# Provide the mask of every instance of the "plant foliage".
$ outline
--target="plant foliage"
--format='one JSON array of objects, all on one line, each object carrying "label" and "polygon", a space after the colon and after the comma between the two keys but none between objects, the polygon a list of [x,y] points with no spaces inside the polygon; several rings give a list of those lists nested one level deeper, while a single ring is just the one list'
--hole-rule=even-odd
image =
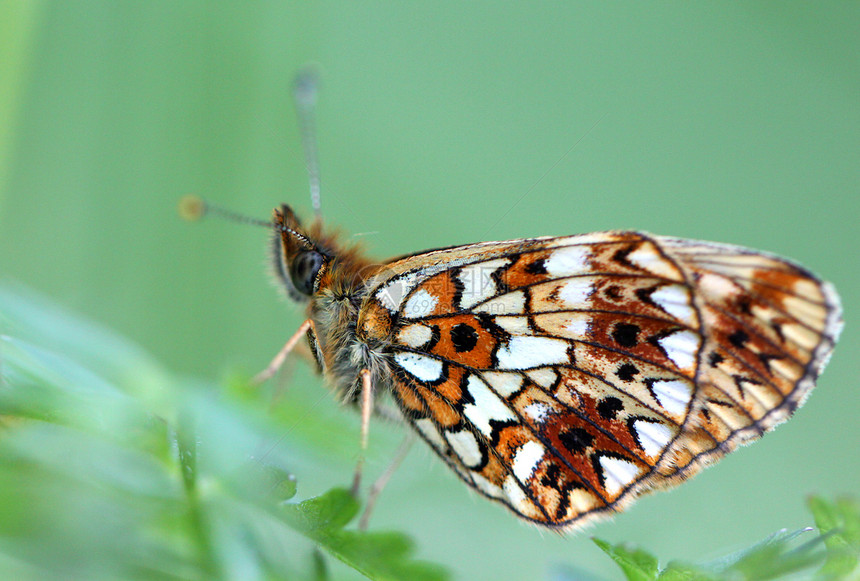
[{"label": "plant foliage", "polygon": [[670,561],[664,568],[660,568],[658,558],[645,550],[620,544],[614,545],[595,538],[595,543],[618,564],[628,581],[738,581],[780,579],[784,578],[828,580],[860,580],[860,504],[853,500],[843,499],[833,502],[820,497],[812,497],[808,503],[818,529],[818,535],[812,535],[813,529],[804,529],[792,532],[781,531],[748,548],[713,562],[695,565],[679,561]]},{"label": "plant foliage", "polygon": [[271,420],[215,387],[173,377],[126,340],[10,288],[0,288],[0,372],[0,417],[4,429],[0,441],[0,579],[327,579],[331,574],[320,549],[371,579],[439,580],[448,577],[441,567],[412,559],[412,542],[403,534],[346,530],[360,508],[348,491],[334,489],[318,497],[295,502],[296,482],[290,471],[290,453],[268,453],[260,460],[245,453],[258,443],[274,441],[278,429]]}]

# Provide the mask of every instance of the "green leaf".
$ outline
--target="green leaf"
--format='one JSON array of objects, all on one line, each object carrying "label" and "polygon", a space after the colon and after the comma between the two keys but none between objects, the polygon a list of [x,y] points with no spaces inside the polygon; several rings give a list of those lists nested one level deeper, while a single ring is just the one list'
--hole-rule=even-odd
[{"label": "green leaf", "polygon": [[296,529],[309,534],[335,531],[347,525],[358,513],[360,506],[356,499],[345,489],[335,488],[322,495],[294,505],[288,505],[285,509],[285,517]]},{"label": "green leaf", "polygon": [[[8,285],[0,285],[0,334],[38,347],[43,353],[52,353],[88,373],[98,377],[98,381],[89,381],[78,378],[73,382],[59,382],[65,389],[92,389],[103,388],[107,385],[118,392],[135,396],[139,404],[166,419],[172,409],[170,386],[173,378],[147,353],[130,341],[93,322],[85,320],[57,306],[44,297],[24,288]],[[42,378],[52,383],[55,376],[63,376],[66,370],[66,363],[57,361],[44,366]],[[3,356],[4,346],[0,345],[0,360]]]},{"label": "green leaf", "polygon": [[860,553],[860,507],[856,501],[845,499],[833,503],[817,497],[810,499],[809,504],[822,535],[812,536],[810,528],[793,531],[780,531],[745,549],[705,564],[691,564],[680,561],[672,561],[658,574],[658,559],[645,550],[621,545],[613,545],[595,538],[595,543],[619,565],[628,580],[701,581],[767,580],[802,575],[807,579],[814,567],[823,560],[827,559],[815,578],[831,580],[858,580],[858,557]]},{"label": "green leaf", "polygon": [[657,558],[642,549],[634,549],[622,544],[614,545],[597,538],[592,538],[593,542],[614,560],[622,570],[629,581],[652,581],[658,578],[659,566]]},{"label": "green leaf", "polygon": [[319,497],[285,507],[284,518],[292,526],[314,540],[327,551],[351,567],[373,579],[388,580],[408,579],[422,581],[446,579],[447,575],[442,568],[428,563],[411,560],[410,553],[414,550],[411,541],[404,535],[398,533],[360,532],[342,530],[358,513],[359,504],[346,489],[334,489]]},{"label": "green leaf", "polygon": [[267,466],[265,472],[268,482],[268,491],[273,501],[278,502],[288,501],[296,495],[297,491],[296,477],[292,474],[284,470],[274,466]]},{"label": "green leaf", "polygon": [[708,573],[696,566],[680,562],[674,561],[668,564],[658,577],[659,581],[718,581],[724,577]]},{"label": "green leaf", "polygon": [[822,557],[821,552],[816,549],[817,539],[794,549],[793,541],[801,535],[809,533],[810,528],[792,532],[780,531],[747,551],[743,552],[731,565],[725,568],[725,572],[739,575],[745,579],[772,579],[805,570],[819,562]]},{"label": "green leaf", "polygon": [[808,501],[808,505],[814,517],[816,525],[822,534],[827,553],[825,562],[818,574],[820,579],[839,579],[846,578],[853,572],[857,571],[860,558],[860,503],[850,499],[841,499],[835,502],[829,501],[821,497],[811,497]]}]

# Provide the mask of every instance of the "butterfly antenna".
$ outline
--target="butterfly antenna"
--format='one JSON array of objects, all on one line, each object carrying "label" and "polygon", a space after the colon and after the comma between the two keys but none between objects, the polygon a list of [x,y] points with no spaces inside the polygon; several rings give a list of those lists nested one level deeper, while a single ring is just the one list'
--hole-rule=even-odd
[{"label": "butterfly antenna", "polygon": [[197,221],[210,214],[233,222],[276,229],[290,234],[309,248],[316,249],[316,245],[305,236],[294,230],[283,225],[258,219],[241,214],[210,203],[198,196],[191,194],[180,199],[178,211],[181,217],[188,221]]},{"label": "butterfly antenna", "polygon": [[189,221],[197,221],[210,214],[215,215],[230,221],[269,228],[275,227],[271,222],[258,219],[241,214],[210,203],[196,195],[191,194],[183,197],[179,203],[179,213],[182,218]]},{"label": "butterfly antenna", "polygon": [[320,175],[319,170],[314,113],[317,100],[319,82],[317,73],[311,69],[306,69],[298,74],[295,80],[293,91],[298,117],[302,142],[309,181],[311,200],[314,212],[317,217],[321,215]]}]

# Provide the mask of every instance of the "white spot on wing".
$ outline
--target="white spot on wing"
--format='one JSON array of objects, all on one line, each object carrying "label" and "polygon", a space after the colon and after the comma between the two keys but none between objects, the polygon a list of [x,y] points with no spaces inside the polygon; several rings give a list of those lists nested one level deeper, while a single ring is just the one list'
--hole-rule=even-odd
[{"label": "white spot on wing", "polygon": [[504,496],[503,489],[494,484],[477,472],[472,472],[470,475],[477,488],[489,496],[496,498],[500,498]]},{"label": "white spot on wing", "polygon": [[459,306],[462,309],[467,309],[480,302],[490,298],[498,292],[492,276],[495,271],[505,266],[510,262],[506,259],[497,259],[465,266],[461,269],[458,277],[463,285]]},{"label": "white spot on wing", "polygon": [[403,352],[396,352],[394,356],[395,362],[408,372],[420,380],[426,382],[432,382],[437,381],[441,378],[443,366],[442,362],[436,359],[415,353]]},{"label": "white spot on wing", "polygon": [[430,327],[419,323],[415,323],[402,328],[399,332],[397,337],[400,342],[410,347],[418,348],[429,342],[432,336],[432,331]]},{"label": "white spot on wing", "polygon": [[504,491],[512,507],[521,513],[528,514],[532,507],[532,503],[526,496],[515,477],[512,475],[508,475],[503,484]]},{"label": "white spot on wing", "polygon": [[679,273],[675,267],[671,263],[655,250],[654,246],[650,244],[642,244],[632,252],[625,256],[629,262],[649,272],[663,277],[677,280],[680,278]]},{"label": "white spot on wing", "polygon": [[533,382],[542,387],[546,388],[550,388],[554,385],[558,378],[557,373],[552,368],[547,367],[543,368],[533,369],[526,372],[526,374]]},{"label": "white spot on wing", "polygon": [[723,276],[716,274],[706,272],[702,274],[697,283],[697,288],[706,296],[718,298],[719,300],[726,301],[731,297],[739,293],[739,289],[730,280]]},{"label": "white spot on wing", "polygon": [[424,289],[418,289],[409,297],[403,310],[403,316],[410,319],[425,317],[431,314],[435,308],[438,302],[437,298]]},{"label": "white spot on wing", "polygon": [[572,309],[578,309],[587,308],[590,303],[590,296],[593,290],[592,280],[588,278],[572,278],[564,283],[560,288],[558,295],[559,299],[564,307]]},{"label": "white spot on wing", "polygon": [[537,424],[543,423],[550,409],[548,405],[542,402],[535,402],[526,406],[523,410],[524,414],[534,423]]},{"label": "white spot on wing", "polygon": [[520,482],[525,483],[532,475],[536,467],[543,457],[545,452],[544,446],[538,442],[530,439],[515,452],[512,468],[513,473]]},{"label": "white spot on wing", "polygon": [[771,360],[770,365],[771,369],[776,373],[786,378],[791,381],[796,381],[798,374],[794,364],[785,360]]},{"label": "white spot on wing", "polygon": [[687,330],[683,330],[664,337],[658,340],[659,344],[665,351],[669,359],[672,360],[679,369],[690,369],[695,362],[700,343],[700,337],[692,331]]},{"label": "white spot on wing", "polygon": [[581,274],[589,269],[589,265],[588,261],[591,253],[591,248],[588,246],[569,246],[555,249],[546,260],[544,264],[547,273],[555,277],[563,277]]},{"label": "white spot on wing", "polygon": [[650,298],[664,311],[679,320],[686,323],[691,326],[696,326],[696,319],[695,312],[692,307],[692,300],[690,294],[689,289],[681,285],[665,285],[650,294]]},{"label": "white spot on wing", "polygon": [[499,347],[496,354],[499,369],[515,369],[519,370],[565,363],[570,361],[567,351],[571,344],[563,340],[547,337],[521,336],[514,336],[505,344]]},{"label": "white spot on wing", "polygon": [[444,441],[439,431],[433,421],[425,418],[414,421],[414,424],[419,431],[425,436],[428,441],[437,447],[440,451],[444,451],[448,447]]},{"label": "white spot on wing", "polygon": [[[825,324],[826,318],[828,311],[821,305],[811,303],[801,298],[792,296],[785,296],[782,300],[782,307],[788,315],[802,323],[814,328],[822,328]],[[817,297],[818,293],[803,295],[809,298]]]},{"label": "white spot on wing", "polygon": [[502,329],[513,335],[527,335],[532,334],[528,324],[528,320],[526,317],[518,316],[500,316],[494,317],[493,321]]},{"label": "white spot on wing", "polygon": [[482,460],[482,454],[478,443],[475,437],[469,430],[464,429],[456,432],[450,431],[445,431],[445,436],[453,450],[466,466],[472,468],[479,466]]},{"label": "white spot on wing", "polygon": [[392,312],[398,312],[403,299],[417,283],[420,277],[420,273],[413,273],[408,275],[397,278],[379,289],[375,295],[376,297],[383,306]]},{"label": "white spot on wing", "polygon": [[583,315],[575,315],[570,320],[565,327],[565,331],[569,333],[568,337],[579,339],[585,339],[588,335],[590,327],[591,319],[590,317]]},{"label": "white spot on wing", "polygon": [[523,384],[523,380],[522,376],[516,373],[490,371],[486,371],[482,373],[483,378],[499,396],[506,398],[519,390]]},{"label": "white spot on wing", "polygon": [[525,293],[521,290],[517,290],[495,297],[480,305],[474,308],[474,312],[488,313],[494,315],[514,315],[523,313],[525,304]]},{"label": "white spot on wing", "polygon": [[820,340],[819,336],[815,333],[802,325],[791,323],[782,324],[780,328],[785,338],[794,343],[801,348],[808,351],[812,351],[816,346]]},{"label": "white spot on wing", "polygon": [[687,407],[692,396],[692,388],[690,384],[682,380],[669,380],[665,381],[657,381],[652,384],[652,389],[660,405],[670,413],[676,415],[683,415],[686,411]]},{"label": "white spot on wing", "polygon": [[657,457],[671,440],[673,435],[671,430],[664,424],[642,420],[638,420],[633,423],[633,428],[636,432],[640,443],[643,449],[648,456]]},{"label": "white spot on wing", "polygon": [[582,489],[575,488],[569,492],[568,496],[571,508],[571,512],[584,512],[596,506],[597,504],[597,498],[589,491]]},{"label": "white spot on wing", "polygon": [[598,243],[598,244],[616,241],[622,241],[627,240],[629,235],[625,233],[607,232],[596,232],[592,233],[582,234],[552,239],[547,245],[549,247],[563,247],[569,245],[582,245]]},{"label": "white spot on wing", "polygon": [[603,471],[605,487],[608,492],[613,495],[619,492],[633,482],[640,472],[640,468],[631,462],[607,456],[600,456],[599,461]]},{"label": "white spot on wing", "polygon": [[517,421],[516,417],[502,400],[480,379],[473,373],[467,380],[467,390],[474,402],[464,406],[464,415],[489,441],[492,437],[492,428],[490,424],[490,420],[505,421]]}]

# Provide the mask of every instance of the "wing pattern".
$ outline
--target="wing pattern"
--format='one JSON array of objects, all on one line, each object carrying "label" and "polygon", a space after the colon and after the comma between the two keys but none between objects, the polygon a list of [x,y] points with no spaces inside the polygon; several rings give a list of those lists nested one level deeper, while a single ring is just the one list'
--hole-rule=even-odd
[{"label": "wing pattern", "polygon": [[562,238],[546,238],[483,244],[437,251],[401,259],[372,281],[356,329],[366,343],[385,347],[392,371],[391,392],[407,420],[459,476],[472,487],[529,520],[552,527],[579,525],[600,514],[615,511],[647,489],[671,486],[743,442],[758,437],[801,405],[831,350],[839,328],[839,304],[830,287],[788,261],[739,248],[629,232],[612,232]]}]

